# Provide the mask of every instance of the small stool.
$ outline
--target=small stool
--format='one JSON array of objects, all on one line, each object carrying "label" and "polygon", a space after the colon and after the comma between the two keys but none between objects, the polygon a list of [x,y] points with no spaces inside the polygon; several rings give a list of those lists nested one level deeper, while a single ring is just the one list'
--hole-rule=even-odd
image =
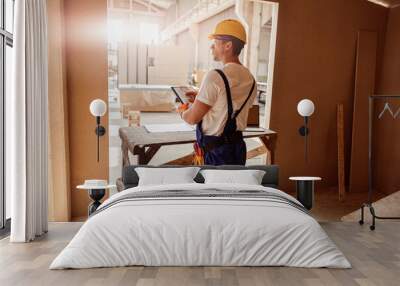
[{"label": "small stool", "polygon": [[299,201],[303,204],[305,208],[309,210],[313,207],[314,201],[314,182],[322,179],[319,177],[290,177],[289,179],[293,181],[296,181],[296,192],[297,200]]},{"label": "small stool", "polygon": [[134,126],[140,127],[140,111],[137,111],[132,110],[128,111],[128,125],[129,127]]},{"label": "small stool", "polygon": [[128,117],[128,113],[131,109],[132,111],[132,104],[130,103],[122,103],[121,106],[121,111],[122,119],[127,119]]}]

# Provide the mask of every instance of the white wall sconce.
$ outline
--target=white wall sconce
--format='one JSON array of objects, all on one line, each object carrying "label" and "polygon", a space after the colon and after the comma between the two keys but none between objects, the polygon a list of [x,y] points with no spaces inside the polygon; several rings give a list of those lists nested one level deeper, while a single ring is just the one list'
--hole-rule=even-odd
[{"label": "white wall sconce", "polygon": [[97,136],[97,162],[99,162],[99,137],[105,135],[106,131],[105,127],[100,124],[101,120],[101,117],[104,116],[107,110],[107,106],[105,102],[103,100],[99,99],[94,99],[90,104],[90,111],[92,115],[96,117],[96,126],[95,133]]},{"label": "white wall sconce", "polygon": [[305,137],[305,160],[307,163],[308,159],[308,138],[309,130],[308,125],[309,117],[314,113],[315,109],[314,103],[311,100],[307,99],[303,99],[298,103],[297,108],[298,113],[304,118],[304,126],[299,127],[299,131],[300,135]]}]

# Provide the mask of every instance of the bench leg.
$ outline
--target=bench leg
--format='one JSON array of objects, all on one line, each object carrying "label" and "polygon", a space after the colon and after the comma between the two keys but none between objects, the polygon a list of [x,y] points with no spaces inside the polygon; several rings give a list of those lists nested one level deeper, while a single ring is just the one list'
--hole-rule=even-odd
[{"label": "bench leg", "polygon": [[122,156],[122,169],[127,166],[132,165],[130,164],[129,155],[129,151],[128,146],[124,143],[122,142],[121,146]]},{"label": "bench leg", "polygon": [[261,140],[267,149],[269,154],[269,159],[267,159],[267,164],[271,165],[275,163],[275,154],[276,140],[276,136],[263,136],[259,138],[261,139]]}]

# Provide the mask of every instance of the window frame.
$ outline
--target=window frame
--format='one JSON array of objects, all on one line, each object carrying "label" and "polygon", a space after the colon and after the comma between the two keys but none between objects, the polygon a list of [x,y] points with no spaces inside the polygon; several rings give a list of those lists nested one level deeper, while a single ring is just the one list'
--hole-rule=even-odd
[{"label": "window frame", "polygon": [[[7,46],[13,48],[13,33],[6,30],[6,17],[10,15],[6,15],[6,0],[0,0],[0,10],[1,14],[0,29],[0,237],[6,235],[10,230],[10,219],[6,219],[6,201],[5,178],[5,130],[6,126],[5,121],[6,120],[5,115],[6,81],[6,50]],[[8,0],[13,2],[13,8],[12,10],[14,15],[11,15],[12,18],[15,14],[15,0]]]}]

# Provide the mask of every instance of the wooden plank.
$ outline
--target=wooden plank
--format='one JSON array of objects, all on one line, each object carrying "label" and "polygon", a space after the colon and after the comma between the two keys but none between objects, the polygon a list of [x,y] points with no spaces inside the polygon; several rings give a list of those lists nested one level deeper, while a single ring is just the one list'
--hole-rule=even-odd
[{"label": "wooden plank", "polygon": [[268,152],[267,148],[265,146],[262,146],[254,148],[253,149],[248,151],[247,154],[247,160],[251,159],[260,155],[262,155]]},{"label": "wooden plank", "polygon": [[338,160],[338,187],[339,201],[343,201],[345,198],[345,160],[344,137],[344,115],[343,104],[338,104],[337,109],[337,126]]},{"label": "wooden plank", "polygon": [[62,0],[54,0],[47,3],[48,27],[48,94],[52,96],[48,96],[48,123],[49,151],[49,160],[51,163],[49,166],[49,188],[48,192],[49,208],[49,221],[71,221],[71,194],[70,177],[69,148],[68,144],[69,140],[68,125],[68,110],[66,84],[65,53],[65,46],[63,38],[64,20],[63,22],[64,5]]},{"label": "wooden plank", "polygon": [[400,6],[400,0],[391,0],[389,3],[391,8],[394,9],[392,8],[396,8]]},{"label": "wooden plank", "polygon": [[[147,164],[155,154],[161,146],[167,145],[184,144],[196,142],[196,135],[194,131],[190,132],[170,132],[150,133],[143,127],[123,127],[119,129],[119,135],[122,142],[121,147],[123,158],[123,166],[129,165],[129,151],[134,155],[138,155],[138,164]],[[243,132],[243,138],[252,138],[259,137],[268,150],[270,155],[266,157],[270,164],[273,164],[274,160],[274,152],[276,144],[277,133],[271,130],[266,130],[262,131],[248,131]],[[188,158],[184,158],[182,162],[186,165]],[[150,147],[146,153],[145,151],[146,147]]]},{"label": "wooden plank", "polygon": [[376,57],[377,47],[377,33],[369,31],[359,31],[358,36],[355,84],[354,104],[353,115],[352,139],[351,154],[349,191],[352,192],[356,191],[365,192],[368,190],[368,111],[368,97],[374,94],[375,84]]},{"label": "wooden plank", "polygon": [[[149,147],[153,145],[162,145],[160,146],[168,145],[183,144],[192,143],[196,141],[196,136],[195,131],[185,132],[162,132],[150,133],[142,126],[140,127],[121,127],[119,130],[119,135],[121,139],[126,141],[128,145],[130,150],[135,154],[135,146],[138,145],[142,147]],[[243,138],[253,138],[257,137],[266,136],[270,138],[277,136],[276,132],[268,129],[264,131],[243,131]]]}]

